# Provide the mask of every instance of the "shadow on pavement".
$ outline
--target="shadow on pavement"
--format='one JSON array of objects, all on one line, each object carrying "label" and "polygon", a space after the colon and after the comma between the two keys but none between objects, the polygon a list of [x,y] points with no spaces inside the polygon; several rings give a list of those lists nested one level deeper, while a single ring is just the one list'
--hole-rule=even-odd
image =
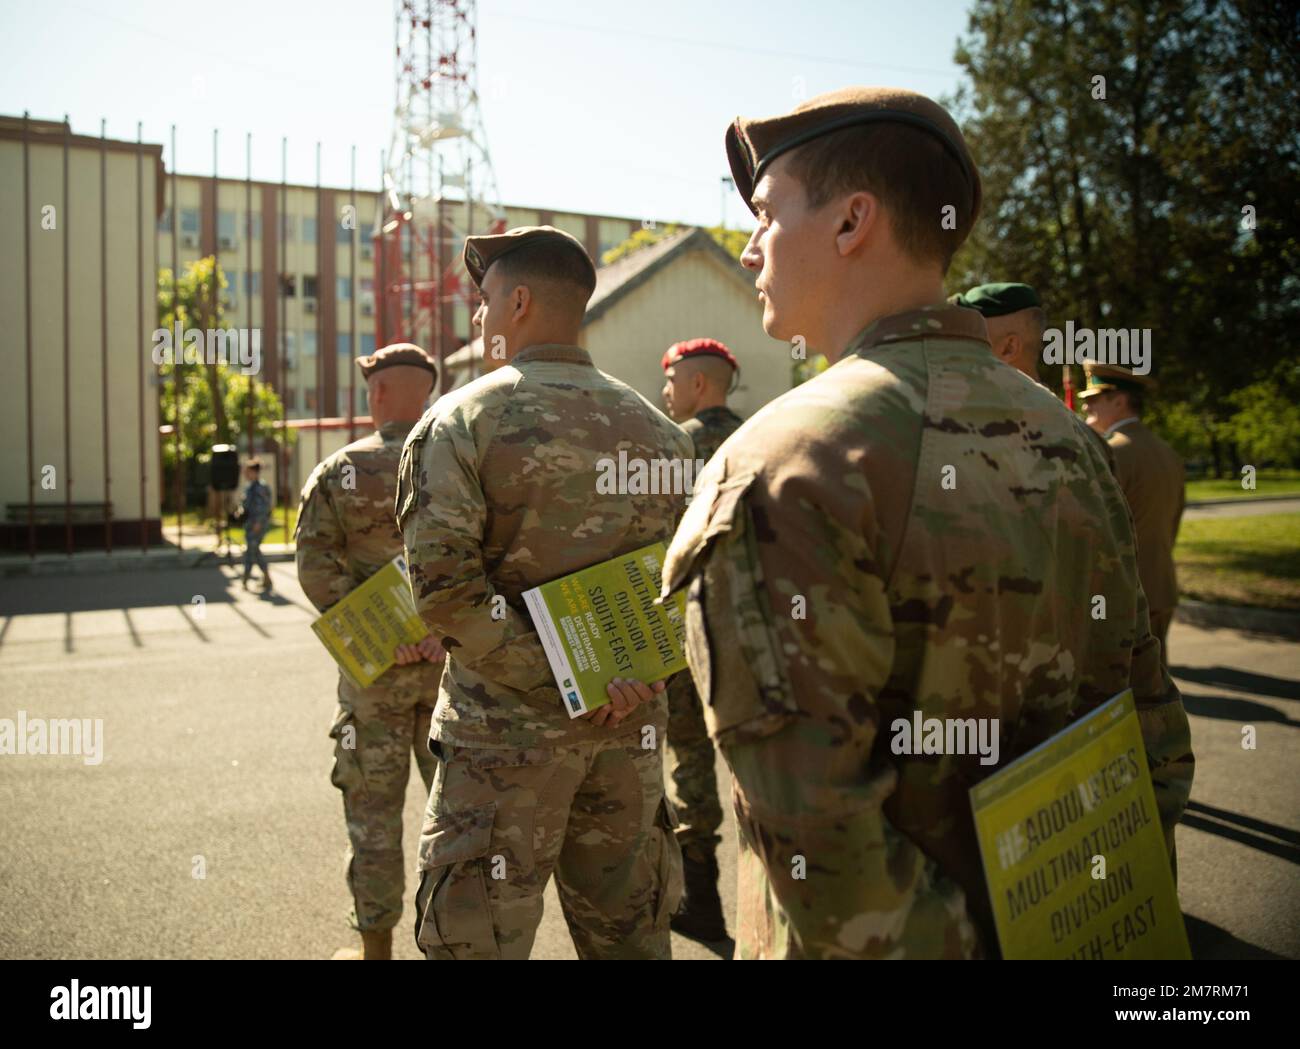
[{"label": "shadow on pavement", "polygon": [[1226,720],[1242,724],[1257,722],[1276,723],[1291,727],[1300,727],[1300,722],[1289,718],[1281,711],[1264,703],[1224,696],[1199,695],[1184,692],[1182,697],[1186,711],[1190,715]]},{"label": "shadow on pavement", "polygon": [[1195,961],[1218,960],[1282,960],[1282,956],[1242,940],[1220,927],[1188,914],[1183,915],[1192,956]]},{"label": "shadow on pavement", "polygon": [[1180,821],[1182,825],[1232,840],[1296,864],[1300,864],[1300,832],[1261,820],[1203,804],[1195,801],[1190,801]]},{"label": "shadow on pavement", "polygon": [[1172,666],[1168,669],[1173,677],[1212,687],[1225,688],[1269,697],[1285,699],[1300,699],[1300,681],[1259,674],[1223,666],[1207,667],[1194,667]]},{"label": "shadow on pavement", "polygon": [[6,579],[0,602],[0,616],[80,612],[190,604],[195,596],[202,596],[206,603],[234,601],[230,590],[239,585],[238,578],[228,578],[215,562],[200,567],[183,569],[22,577]]}]

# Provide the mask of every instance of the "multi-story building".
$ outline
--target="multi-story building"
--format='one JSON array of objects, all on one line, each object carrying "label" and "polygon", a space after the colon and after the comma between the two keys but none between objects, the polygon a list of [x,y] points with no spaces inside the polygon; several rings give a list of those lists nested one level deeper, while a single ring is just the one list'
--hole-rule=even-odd
[{"label": "multi-story building", "polygon": [[[227,280],[225,324],[238,328],[261,329],[263,363],[259,377],[281,392],[289,419],[347,417],[350,399],[357,416],[366,412],[364,385],[358,383],[352,358],[376,349],[376,261],[372,233],[379,194],[372,190],[356,190],[168,173],[164,188],[165,203],[157,225],[158,267],[172,269],[174,251],[182,269],[200,258],[215,254]],[[641,219],[563,212],[518,206],[506,206],[507,226],[550,224],[576,235],[596,259],[640,228]],[[466,304],[455,304],[447,310],[448,352],[472,340],[471,311]],[[173,230],[173,192],[179,220]]]}]

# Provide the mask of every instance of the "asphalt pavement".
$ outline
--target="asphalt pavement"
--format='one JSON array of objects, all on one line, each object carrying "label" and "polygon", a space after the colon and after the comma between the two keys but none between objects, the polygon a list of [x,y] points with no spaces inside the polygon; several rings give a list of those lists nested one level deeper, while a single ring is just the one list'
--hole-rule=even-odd
[{"label": "asphalt pavement", "polygon": [[[0,718],[102,718],[103,761],[88,765],[84,756],[0,755],[0,956],[10,958],[322,958],[354,940],[344,921],[348,900],[343,875],[345,837],[339,796],[329,783],[335,671],[308,626],[314,612],[296,585],[292,563],[272,565],[278,592],[270,598],[240,590],[234,569],[221,566],[128,573],[11,578],[0,581]],[[1171,634],[1172,662],[1189,710],[1198,762],[1193,802],[1179,836],[1179,886],[1194,949],[1199,957],[1300,956],[1300,644],[1176,623]],[[533,957],[552,959],[576,957],[552,887]],[[735,830],[728,813],[721,856],[723,898],[730,927],[735,928]],[[426,797],[414,772],[407,799],[407,870],[414,870],[415,837]],[[409,902],[415,886],[407,882],[408,905],[394,943],[398,958],[416,958]],[[673,936],[674,958],[713,959],[727,952]],[[1243,725],[1255,727],[1255,750],[1242,749]],[[719,762],[724,811],[730,790]]]},{"label": "asphalt pavement", "polygon": [[1265,514],[1300,513],[1300,498],[1260,498],[1258,499],[1243,499],[1219,502],[1202,502],[1188,505],[1184,512],[1184,519],[1192,519],[1251,516]]}]

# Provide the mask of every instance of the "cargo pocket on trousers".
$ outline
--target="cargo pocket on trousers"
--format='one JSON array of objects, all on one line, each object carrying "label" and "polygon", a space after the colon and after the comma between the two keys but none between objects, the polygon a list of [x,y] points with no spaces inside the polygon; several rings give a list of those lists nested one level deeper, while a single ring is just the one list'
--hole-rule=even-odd
[{"label": "cargo pocket on trousers", "polygon": [[658,865],[658,897],[655,912],[655,928],[666,927],[670,918],[679,908],[684,891],[684,877],[682,856],[675,832],[679,822],[671,803],[666,796],[661,799],[656,813],[655,832],[660,838]]},{"label": "cargo pocket on trousers", "polygon": [[357,727],[355,721],[355,711],[340,709],[328,734],[335,742],[335,760],[331,775],[331,783],[346,795],[365,791],[365,779],[358,753]]},{"label": "cargo pocket on trousers", "polygon": [[418,848],[420,881],[416,896],[415,928],[417,945],[430,958],[444,960],[499,959],[499,955],[486,887],[484,859],[490,847],[496,807],[494,803],[468,811],[437,816],[423,825]]}]

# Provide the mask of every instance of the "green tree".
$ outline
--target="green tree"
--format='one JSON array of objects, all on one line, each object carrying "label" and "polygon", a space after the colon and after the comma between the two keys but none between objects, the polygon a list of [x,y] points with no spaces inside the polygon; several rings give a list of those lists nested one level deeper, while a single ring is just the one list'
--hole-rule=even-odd
[{"label": "green tree", "polygon": [[[180,442],[174,438],[163,442],[163,466],[169,473],[177,469],[177,443],[181,460],[189,465],[205,457],[214,444],[247,443],[250,412],[254,439],[274,439],[274,424],[284,416],[279,395],[268,385],[217,360],[186,364],[180,347],[174,347],[170,359],[159,365],[159,404],[162,423],[174,426]],[[228,285],[217,260],[210,256],[190,265],[174,282],[171,269],[159,270],[157,296],[158,326],[174,333],[177,322],[181,329],[223,329],[227,302],[222,294]],[[294,434],[282,430],[279,438],[293,441]]]},{"label": "green tree", "polygon": [[[686,228],[674,223],[649,229],[643,228],[637,231],[624,241],[604,253],[601,258],[602,265],[609,265],[641,249],[652,245]],[[738,261],[748,241],[749,235],[746,231],[719,226],[706,229],[710,236],[730,255]]]},{"label": "green tree", "polygon": [[955,56],[971,81],[951,100],[985,179],[982,219],[951,270],[952,289],[993,280],[1021,280],[1039,288],[1051,324],[1152,329],[1154,368],[1161,380],[1161,397],[1186,402],[1191,417],[1201,420],[1216,464],[1224,455],[1236,470],[1238,428],[1225,426],[1238,409],[1231,395],[1258,382],[1272,382],[1276,367],[1295,356],[1300,308],[1300,142],[1294,129],[1300,109],[1300,23],[1294,5],[1278,0],[1153,0],[976,0]]}]

